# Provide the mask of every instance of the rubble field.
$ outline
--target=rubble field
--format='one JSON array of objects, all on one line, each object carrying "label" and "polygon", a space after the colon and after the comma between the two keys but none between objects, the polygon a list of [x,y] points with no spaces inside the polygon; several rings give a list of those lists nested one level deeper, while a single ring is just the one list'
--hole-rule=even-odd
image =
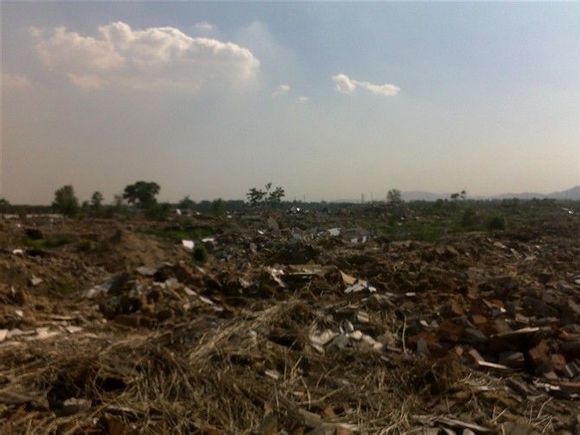
[{"label": "rubble field", "polygon": [[[68,220],[45,217],[0,220],[0,433],[162,434],[167,433],[234,434],[382,434],[393,433],[436,434],[580,434],[580,218],[557,209],[516,219],[504,232],[479,231],[450,233],[431,241],[393,239],[378,230],[382,217],[361,212],[288,214],[278,210],[224,218],[196,217],[156,223],[138,219]],[[192,261],[192,245],[207,248],[209,260],[203,264]]]}]

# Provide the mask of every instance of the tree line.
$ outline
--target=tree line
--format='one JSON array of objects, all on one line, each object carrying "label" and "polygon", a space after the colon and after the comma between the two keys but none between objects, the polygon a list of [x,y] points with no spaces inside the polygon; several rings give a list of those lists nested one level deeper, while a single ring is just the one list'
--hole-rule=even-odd
[{"label": "tree line", "polygon": [[81,203],[78,198],[72,185],[66,185],[61,187],[54,192],[54,198],[51,206],[54,211],[70,217],[81,215],[91,215],[95,217],[106,217],[129,208],[142,212],[148,217],[155,218],[165,218],[176,208],[183,211],[189,210],[204,213],[210,213],[216,216],[224,216],[227,211],[235,211],[244,209],[248,207],[276,207],[280,206],[285,195],[284,187],[273,187],[271,181],[265,185],[264,189],[252,188],[247,192],[247,202],[240,200],[231,200],[227,201],[220,198],[212,201],[205,200],[197,203],[187,196],[175,204],[165,203],[159,203],[157,198],[161,190],[161,186],[157,182],[138,181],[126,186],[122,193],[114,196],[112,204],[105,206],[104,195],[99,191],[95,191],[91,196],[90,200]]}]

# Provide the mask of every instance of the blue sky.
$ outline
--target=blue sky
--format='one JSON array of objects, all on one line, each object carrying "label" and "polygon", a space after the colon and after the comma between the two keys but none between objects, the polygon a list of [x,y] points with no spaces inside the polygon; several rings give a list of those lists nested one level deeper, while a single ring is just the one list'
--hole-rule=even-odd
[{"label": "blue sky", "polygon": [[100,189],[109,199],[127,184],[140,179],[159,181],[164,199],[175,200],[188,194],[195,198],[242,198],[249,188],[271,181],[286,188],[289,198],[325,199],[358,198],[361,192],[381,199],[390,188],[450,192],[464,189],[475,195],[519,191],[551,192],[580,184],[580,5],[572,3],[549,4],[451,3],[95,3],[2,3],[2,195],[15,202],[49,203],[55,188],[72,183],[83,198]]}]

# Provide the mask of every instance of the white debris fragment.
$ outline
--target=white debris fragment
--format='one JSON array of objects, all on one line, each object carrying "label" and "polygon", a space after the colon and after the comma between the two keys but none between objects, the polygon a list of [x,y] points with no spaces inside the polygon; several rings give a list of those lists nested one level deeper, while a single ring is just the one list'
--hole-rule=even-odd
[{"label": "white debris fragment", "polygon": [[41,278],[34,276],[30,278],[30,284],[34,287],[35,287],[42,283],[44,281]]},{"label": "white debris fragment", "polygon": [[61,334],[57,331],[50,331],[48,327],[42,327],[36,329],[36,335],[33,335],[27,338],[27,340],[42,340],[50,338]]},{"label": "white debris fragment", "polygon": [[208,298],[200,295],[199,298],[199,300],[209,305],[214,305],[214,302]]},{"label": "white debris fragment", "polygon": [[192,297],[197,296],[197,293],[193,290],[188,287],[183,287],[183,291],[189,296]]},{"label": "white debris fragment", "polygon": [[281,375],[278,371],[274,369],[275,370],[265,370],[265,375],[271,378],[271,379],[278,380],[280,379]]},{"label": "white debris fragment", "polygon": [[143,266],[136,268],[137,273],[141,274],[139,275],[147,276],[149,277],[154,276],[157,271],[157,269],[144,266]]},{"label": "white debris fragment", "polygon": [[327,230],[330,236],[335,236],[333,237],[339,236],[341,232],[341,228],[332,228],[328,230]]},{"label": "white debris fragment", "polygon": [[339,334],[328,329],[319,333],[312,333],[309,337],[311,345],[318,351],[321,353],[324,353],[324,346],[334,339]]},{"label": "white debris fragment", "polygon": [[368,313],[360,311],[360,312],[357,313],[356,318],[357,316],[357,321],[361,323],[368,323],[370,319]]},{"label": "white debris fragment", "polygon": [[182,245],[185,249],[189,251],[193,251],[195,243],[191,240],[182,240]]},{"label": "white debris fragment", "polygon": [[356,341],[360,341],[362,339],[363,335],[363,334],[360,330],[356,330],[349,334],[348,333],[349,338],[350,338]]},{"label": "white debris fragment", "polygon": [[88,290],[85,295],[87,299],[93,299],[101,295],[102,294],[106,294],[108,290],[108,288],[102,285],[98,285]]},{"label": "white debris fragment", "polygon": [[351,286],[347,287],[344,291],[346,294],[359,292],[365,290],[367,290],[372,293],[376,292],[376,288],[372,286],[370,286],[366,280],[359,280],[358,282]]},{"label": "white debris fragment", "polygon": [[65,329],[68,333],[72,334],[77,333],[82,331],[83,329],[82,327],[70,325],[71,326],[66,326]]}]

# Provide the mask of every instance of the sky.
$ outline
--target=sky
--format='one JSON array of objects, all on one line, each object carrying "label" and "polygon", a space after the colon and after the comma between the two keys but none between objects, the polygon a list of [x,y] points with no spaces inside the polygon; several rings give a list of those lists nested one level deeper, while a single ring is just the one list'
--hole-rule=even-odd
[{"label": "sky", "polygon": [[392,187],[405,191],[455,192],[464,189],[471,195],[492,195],[507,192],[554,192],[580,184],[580,3],[219,3],[87,2],[67,3],[1,2],[1,195],[13,203],[48,204],[59,186],[72,184],[81,200],[100,190],[109,201],[127,185],[139,180],[159,182],[163,201],[176,201],[189,194],[194,200],[218,198],[241,199],[249,189],[269,182],[285,187],[287,199],[328,200],[367,198],[382,199]]}]

